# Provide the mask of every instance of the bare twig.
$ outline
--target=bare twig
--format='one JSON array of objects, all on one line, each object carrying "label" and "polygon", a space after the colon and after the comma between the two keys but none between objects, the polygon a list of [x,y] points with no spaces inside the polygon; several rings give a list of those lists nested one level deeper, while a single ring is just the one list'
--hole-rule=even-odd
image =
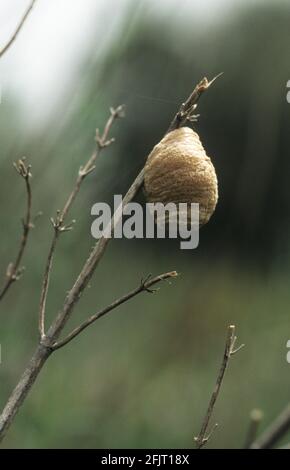
[{"label": "bare twig", "polygon": [[110,116],[106,124],[102,135],[99,134],[99,130],[96,131],[96,148],[92,155],[87,162],[84,167],[80,167],[74,187],[63,207],[62,211],[58,211],[56,219],[57,220],[51,219],[52,224],[54,229],[54,233],[49,252],[46,264],[40,299],[39,316],[39,333],[41,341],[45,340],[45,316],[46,304],[49,286],[50,276],[54,254],[59,236],[60,234],[71,230],[74,221],[68,225],[64,225],[65,220],[71,208],[71,207],[79,192],[83,181],[87,175],[91,173],[95,168],[95,163],[102,150],[110,145],[115,140],[113,139],[108,140],[110,131],[115,120],[124,116],[124,106],[119,106],[115,109],[111,107],[110,112]]},{"label": "bare twig", "polygon": [[186,125],[188,121],[189,122],[195,122],[199,116],[194,114],[197,107],[197,103],[202,94],[223,74],[221,73],[215,77],[210,81],[205,77],[200,81],[186,101],[182,104],[175,116],[169,127],[168,132]]},{"label": "bare twig", "polygon": [[259,426],[263,418],[263,414],[262,411],[258,409],[255,409],[251,411],[250,416],[250,422],[247,434],[244,449],[249,449],[255,440],[257,436]]},{"label": "bare twig", "polygon": [[274,421],[250,447],[252,449],[269,449],[273,447],[290,429],[290,403]]},{"label": "bare twig", "polygon": [[177,271],[165,273],[151,279],[151,275],[147,277],[144,281],[142,280],[139,286],[130,292],[118,299],[108,306],[90,317],[79,326],[72,331],[67,337],[60,341],[52,345],[52,349],[55,350],[59,349],[67,344],[80,334],[84,330],[93,323],[111,311],[115,309],[122,304],[126,302],[142,292],[147,292],[152,293],[156,292],[156,289],[154,290],[151,289],[154,285],[162,281],[172,278],[177,277]]},{"label": "bare twig", "polygon": [[22,222],[23,230],[19,249],[16,258],[14,262],[9,264],[6,273],[6,279],[4,284],[0,292],[0,301],[1,301],[13,283],[21,277],[23,270],[20,266],[24,253],[27,243],[30,230],[33,226],[31,218],[31,210],[32,198],[31,187],[30,183],[31,175],[30,171],[31,167],[30,165],[26,166],[25,162],[25,158],[21,158],[17,163],[14,163],[14,166],[19,175],[24,179],[27,197],[27,205],[26,214]]},{"label": "bare twig", "polygon": [[219,425],[215,424],[209,434],[208,432],[209,424],[211,419],[218,396],[222,385],[225,374],[230,358],[245,345],[242,345],[235,349],[235,346],[237,338],[235,335],[235,326],[232,325],[228,327],[228,330],[226,342],[225,349],[221,366],[216,383],[214,390],[212,394],[206,414],[204,418],[200,432],[197,437],[194,438],[195,443],[197,448],[201,448],[207,443],[216,427]]},{"label": "bare twig", "polygon": [[[123,204],[117,210],[113,217],[111,222],[105,230],[105,235],[100,238],[93,248],[88,258],[80,272],[74,284],[66,296],[63,306],[52,323],[46,335],[43,334],[44,328],[44,321],[39,321],[40,327],[41,340],[28,366],[10,397],[0,417],[0,441],[3,439],[20,407],[27,396],[37,377],[49,356],[53,352],[53,348],[69,319],[74,308],[88,284],[94,273],[96,268],[104,253],[110,240],[110,236],[122,216],[123,209],[134,197],[143,184],[144,180],[144,166],[123,199]],[[70,197],[63,211],[65,217],[79,189],[79,185],[77,184]],[[170,127],[170,130],[181,126],[186,121],[176,118]],[[108,145],[107,136],[101,140],[97,134],[98,143],[102,147]],[[93,169],[89,163],[85,170],[81,170],[81,175],[85,176]],[[42,298],[46,298],[48,283],[44,288],[44,294]],[[207,89],[209,85],[207,80],[205,79],[203,87]],[[196,97],[192,98],[192,102],[198,99],[201,93],[196,93]],[[110,124],[105,128],[105,133],[109,130]],[[191,110],[187,110],[188,118],[191,114]],[[46,272],[50,273],[50,265]]]},{"label": "bare twig", "polygon": [[42,341],[45,335],[45,318],[46,304],[48,291],[53,259],[54,254],[58,238],[60,232],[57,230],[55,230],[53,238],[51,244],[46,264],[41,292],[40,298],[39,315],[39,333],[40,341]]},{"label": "bare twig", "polygon": [[18,25],[15,31],[9,40],[6,44],[0,51],[0,58],[5,54],[12,45],[13,44],[24,25],[27,19],[37,0],[32,0],[29,6],[25,12]]}]

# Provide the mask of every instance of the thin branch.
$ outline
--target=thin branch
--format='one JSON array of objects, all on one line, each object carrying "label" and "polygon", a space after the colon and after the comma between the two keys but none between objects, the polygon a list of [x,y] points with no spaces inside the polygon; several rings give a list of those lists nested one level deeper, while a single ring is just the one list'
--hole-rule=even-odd
[{"label": "thin branch", "polygon": [[5,54],[12,45],[13,44],[24,25],[37,0],[32,0],[30,4],[25,13],[21,19],[14,33],[11,37],[7,43],[0,51],[0,58]]},{"label": "thin branch", "polygon": [[242,345],[235,349],[235,346],[237,338],[235,335],[235,326],[231,325],[228,328],[226,343],[225,349],[221,366],[217,379],[215,387],[211,397],[207,411],[203,421],[202,426],[200,432],[198,436],[194,438],[195,443],[197,448],[202,448],[209,440],[213,432],[216,428],[218,424],[215,424],[211,432],[208,433],[209,424],[212,416],[217,399],[219,395],[225,374],[230,358],[241,349],[245,345]]},{"label": "thin branch", "polygon": [[247,434],[244,449],[249,449],[255,440],[257,436],[258,430],[261,422],[263,418],[263,414],[261,410],[257,409],[255,409],[251,411],[250,416],[250,422]]},{"label": "thin branch", "polygon": [[51,245],[50,247],[44,274],[43,282],[41,291],[39,311],[39,330],[40,342],[44,338],[45,334],[45,318],[46,304],[49,285],[50,277],[50,273],[52,268],[53,258],[58,238],[60,232],[57,230],[55,230]]},{"label": "thin branch", "polygon": [[59,216],[58,222],[61,227],[80,189],[82,183],[85,177],[92,172],[95,168],[95,163],[100,153],[103,149],[107,147],[114,142],[114,138],[109,138],[109,134],[114,123],[116,119],[124,117],[125,109],[123,105],[121,105],[116,108],[110,108],[110,116],[106,124],[101,136],[98,128],[96,131],[96,138],[97,147],[95,151],[87,162],[84,167],[80,167],[78,176],[74,187],[64,206],[63,210]]},{"label": "thin branch", "polygon": [[46,264],[42,287],[40,299],[39,316],[39,333],[41,341],[45,340],[45,317],[46,305],[53,259],[58,239],[60,234],[71,230],[74,222],[68,225],[64,225],[65,220],[80,190],[82,183],[86,176],[90,174],[95,168],[95,163],[102,150],[114,142],[114,139],[108,139],[112,126],[115,120],[124,116],[124,106],[119,106],[115,109],[111,107],[110,112],[110,116],[106,124],[102,135],[99,134],[99,130],[96,131],[96,148],[92,155],[84,166],[85,167],[80,167],[76,181],[73,189],[64,205],[63,209],[57,212],[56,220],[51,219],[52,224],[54,229],[54,233],[49,252]]},{"label": "thin branch", "polygon": [[25,183],[27,202],[26,214],[22,222],[23,231],[18,252],[14,263],[10,263],[7,269],[6,274],[6,279],[4,284],[0,292],[0,301],[1,301],[13,283],[21,277],[23,270],[20,266],[25,250],[27,243],[30,230],[33,226],[31,216],[32,195],[30,181],[32,175],[30,174],[31,165],[26,166],[25,162],[25,158],[21,158],[17,163],[14,163],[14,167],[21,177],[24,179]]},{"label": "thin branch", "polygon": [[59,349],[66,345],[76,337],[84,330],[91,325],[97,320],[118,307],[122,304],[126,302],[139,294],[145,292],[153,293],[157,291],[157,289],[153,290],[151,288],[156,284],[162,281],[173,278],[177,277],[177,271],[165,273],[151,279],[151,275],[147,277],[144,281],[142,280],[140,285],[136,288],[130,292],[115,301],[111,304],[95,314],[90,317],[79,326],[72,331],[66,338],[52,345],[52,349],[55,350]]},{"label": "thin branch", "polygon": [[208,88],[223,74],[221,73],[215,77],[210,81],[205,77],[200,81],[186,101],[182,104],[175,116],[169,127],[167,132],[168,132],[186,125],[188,121],[189,122],[195,122],[199,116],[194,114],[197,107],[197,103],[203,93],[208,90]]},{"label": "thin branch", "polygon": [[251,446],[251,449],[269,449],[273,447],[290,429],[290,403],[282,412],[266,430],[262,434]]}]

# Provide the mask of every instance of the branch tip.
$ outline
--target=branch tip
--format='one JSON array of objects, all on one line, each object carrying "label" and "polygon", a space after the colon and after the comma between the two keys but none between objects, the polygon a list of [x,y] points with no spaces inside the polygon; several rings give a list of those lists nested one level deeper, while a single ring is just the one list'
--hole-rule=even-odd
[{"label": "branch tip", "polygon": [[25,217],[21,219],[22,225],[22,235],[16,259],[13,263],[9,263],[6,273],[6,278],[3,286],[0,290],[0,300],[2,300],[6,293],[14,282],[19,280],[24,270],[20,265],[23,257],[28,240],[29,232],[33,227],[33,223],[31,215],[32,197],[31,186],[30,182],[31,174],[31,165],[26,165],[26,159],[27,158],[23,157],[17,161],[13,163],[13,165],[18,174],[22,177],[25,182],[26,196],[26,212]]},{"label": "branch tip", "polygon": [[225,73],[223,72],[220,73],[213,78],[213,79],[209,81],[206,78],[207,84],[207,88],[208,88],[219,78]]},{"label": "branch tip", "polygon": [[183,104],[180,107],[169,127],[167,133],[184,126],[186,126],[188,122],[196,122],[198,117],[199,116],[194,113],[197,107],[197,104],[201,96],[221,75],[220,73],[210,81],[205,77],[198,83],[194,89],[191,94]]}]

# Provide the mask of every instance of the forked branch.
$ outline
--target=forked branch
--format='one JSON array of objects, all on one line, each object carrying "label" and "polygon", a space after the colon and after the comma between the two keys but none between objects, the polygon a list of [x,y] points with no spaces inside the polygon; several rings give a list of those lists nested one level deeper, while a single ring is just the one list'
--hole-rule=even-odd
[{"label": "forked branch", "polygon": [[[68,320],[77,301],[88,284],[105,251],[112,236],[114,229],[119,222],[122,216],[124,208],[135,196],[144,183],[144,175],[145,171],[144,166],[122,200],[122,205],[118,207],[109,224],[104,231],[104,235],[99,240],[93,248],[91,253],[84,265],[75,283],[69,292],[66,298],[62,309],[58,314],[56,320],[49,330],[47,334],[48,339],[55,343]],[[198,84],[184,104],[182,104],[167,132],[186,124],[187,120],[192,116],[192,107],[196,105],[203,92],[207,90],[216,79],[217,77],[210,81],[205,78]]]},{"label": "forked branch", "polygon": [[[110,118],[101,137],[97,133],[97,149],[84,168],[81,168],[74,188],[67,201],[62,211],[57,214],[57,218],[53,223],[55,231],[46,266],[40,304],[39,325],[40,341],[36,350],[20,380],[11,395],[0,417],[0,441],[3,439],[17,412],[27,396],[42,368],[54,349],[61,347],[61,341],[57,342],[59,338],[83,292],[88,285],[106,249],[111,238],[110,235],[122,217],[123,209],[134,197],[143,184],[144,180],[144,166],[124,197],[122,206],[118,208],[105,232],[106,236],[101,237],[92,250],[72,287],[65,298],[63,306],[52,323],[46,335],[44,332],[44,320],[45,308],[54,251],[59,234],[71,228],[71,225],[65,226],[64,221],[78,193],[84,177],[94,169],[94,163],[101,149],[112,143],[108,136],[109,132],[115,118],[121,116],[123,112],[123,107],[116,110],[112,110]],[[170,127],[170,131],[186,123],[188,119],[192,117],[193,107],[201,95],[212,84],[205,78],[197,87],[186,102],[191,102],[188,106],[182,105],[179,111],[183,113],[175,118]],[[98,318],[130,298],[140,292],[150,289],[153,285],[167,277],[175,277],[175,272],[161,275],[156,278],[146,280],[134,291],[106,309],[88,320],[90,325]],[[73,332],[64,340],[66,344],[88,326],[87,322],[80,326],[81,331]]]},{"label": "forked branch", "polygon": [[52,349],[55,350],[59,349],[67,344],[75,338],[84,330],[91,325],[97,320],[118,307],[122,304],[126,302],[139,294],[145,292],[153,293],[157,291],[157,289],[152,289],[152,287],[162,281],[174,278],[178,276],[177,271],[162,274],[153,278],[149,275],[145,280],[142,280],[139,286],[130,292],[123,296],[118,299],[111,304],[89,318],[71,332],[67,337],[60,341],[52,345]]}]

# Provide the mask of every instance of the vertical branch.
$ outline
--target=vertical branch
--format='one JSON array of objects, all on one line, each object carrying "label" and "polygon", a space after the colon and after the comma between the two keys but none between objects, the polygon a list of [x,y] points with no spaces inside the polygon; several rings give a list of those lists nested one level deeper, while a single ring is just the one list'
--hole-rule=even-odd
[{"label": "vertical branch", "polygon": [[32,195],[30,181],[32,175],[30,174],[31,165],[26,166],[24,158],[13,164],[16,170],[24,180],[25,184],[27,199],[27,205],[26,214],[22,222],[23,227],[23,231],[18,252],[14,263],[10,263],[7,269],[6,276],[6,280],[3,286],[0,291],[0,301],[1,301],[13,283],[19,279],[24,269],[20,267],[27,243],[30,230],[33,226],[31,216]]},{"label": "vertical branch", "polygon": [[45,316],[47,297],[49,286],[50,274],[52,267],[54,253],[59,234],[60,232],[55,229],[53,238],[51,244],[46,264],[45,269],[42,287],[40,298],[39,315],[39,334],[40,342],[44,338],[45,332]]},{"label": "vertical branch", "polygon": [[197,448],[201,448],[207,443],[218,424],[215,424],[211,431],[208,433],[209,424],[214,411],[215,405],[219,395],[225,374],[230,358],[245,345],[242,345],[236,349],[234,349],[237,338],[235,335],[235,326],[232,325],[228,327],[226,343],[223,357],[222,362],[214,390],[212,394],[206,414],[203,421],[201,429],[197,437],[194,438]]}]

